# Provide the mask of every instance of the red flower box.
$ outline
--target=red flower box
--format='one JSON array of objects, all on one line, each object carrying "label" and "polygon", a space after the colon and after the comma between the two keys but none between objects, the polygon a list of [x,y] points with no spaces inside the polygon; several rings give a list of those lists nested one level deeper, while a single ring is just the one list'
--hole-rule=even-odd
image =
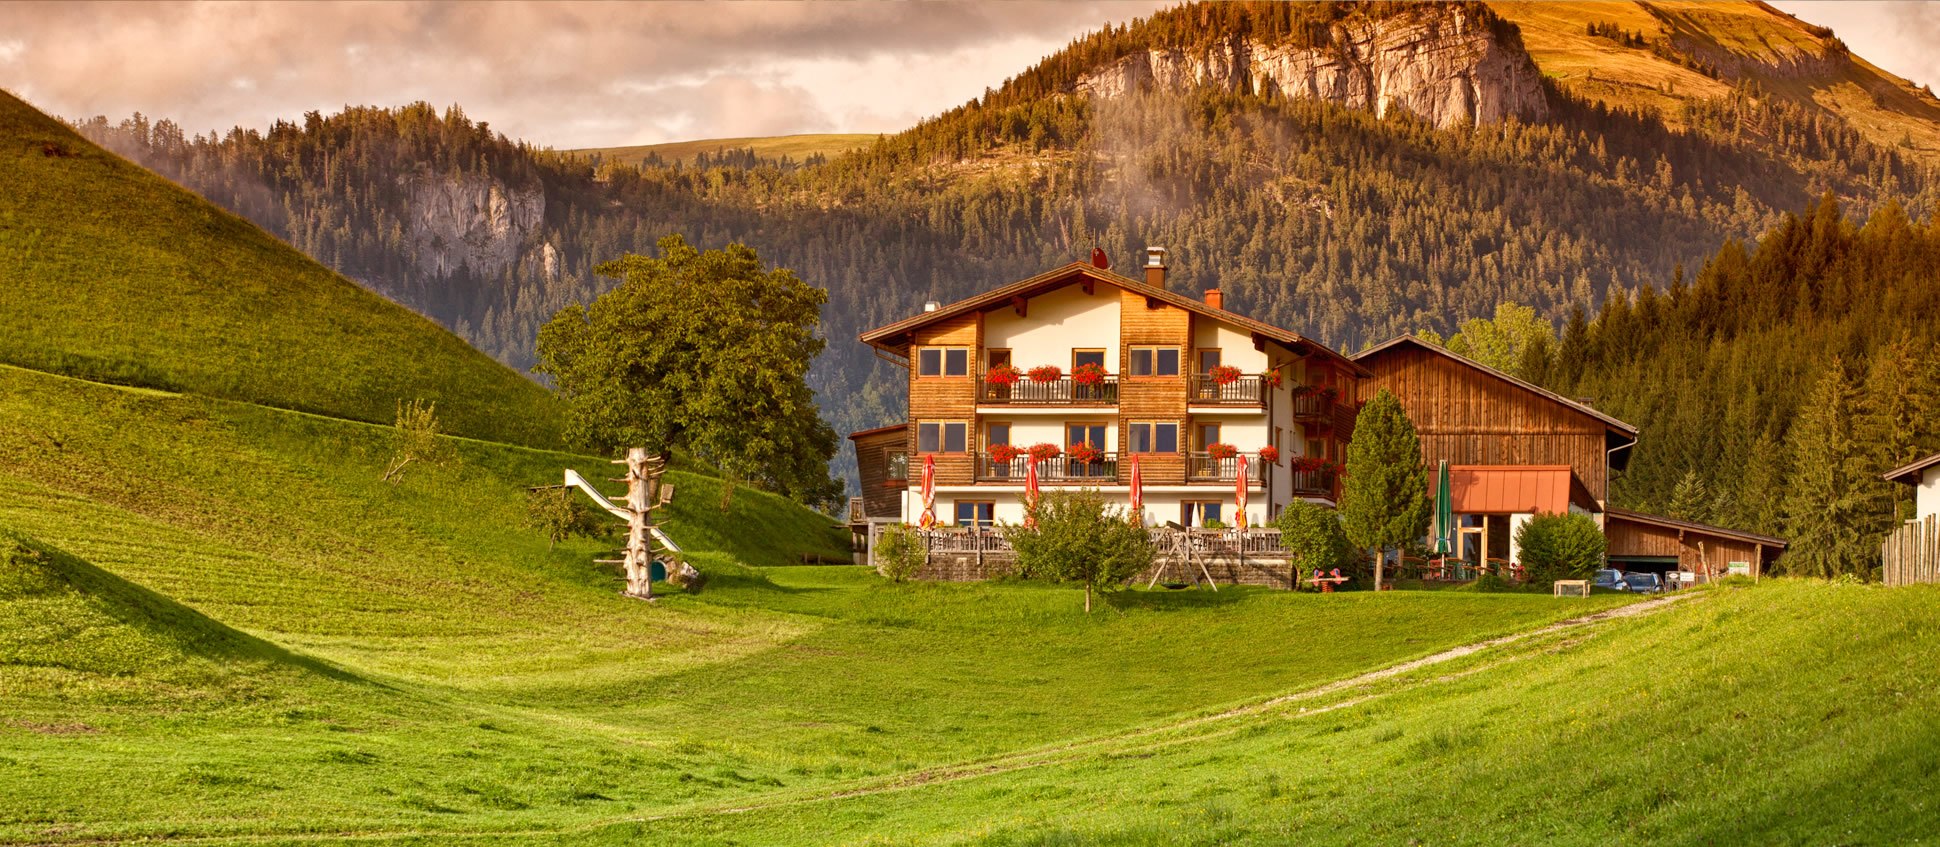
[{"label": "red flower box", "polygon": [[1075,385],[1094,386],[1103,384],[1108,374],[1102,365],[1091,363],[1085,363],[1073,368],[1072,377]]},{"label": "red flower box", "polygon": [[1042,461],[1055,458],[1061,454],[1062,450],[1058,445],[1049,443],[1039,443],[1028,448],[1027,452],[1032,461]]},{"label": "red flower box", "polygon": [[1207,452],[1210,457],[1214,459],[1227,459],[1235,457],[1238,452],[1235,445],[1223,443],[1215,443],[1207,446]]},{"label": "red flower box", "polygon": [[1258,453],[1259,459],[1263,462],[1274,464],[1278,464],[1281,458],[1279,448],[1269,445],[1261,448]]},{"label": "red flower box", "polygon": [[1027,452],[1021,447],[1008,444],[992,445],[988,451],[992,460],[998,463],[1008,464]]},{"label": "red flower box", "polygon": [[1043,365],[1032,368],[1028,373],[1029,378],[1035,383],[1046,383],[1055,382],[1062,378],[1062,370],[1056,366],[1050,365]]},{"label": "red flower box", "polygon": [[985,379],[988,384],[1007,386],[1014,385],[1023,377],[1023,371],[1011,365],[997,365],[992,367],[987,371]]},{"label": "red flower box", "polygon": [[1103,458],[1103,452],[1098,448],[1089,444],[1080,443],[1069,445],[1065,450],[1065,455],[1071,460],[1087,464],[1100,462]]},{"label": "red flower box", "polygon": [[1237,366],[1223,365],[1213,367],[1209,371],[1209,375],[1217,385],[1229,385],[1238,380],[1242,375],[1242,371]]},{"label": "red flower box", "polygon": [[1277,389],[1281,387],[1283,383],[1283,375],[1280,370],[1276,369],[1267,372],[1262,375],[1263,384],[1270,389]]}]

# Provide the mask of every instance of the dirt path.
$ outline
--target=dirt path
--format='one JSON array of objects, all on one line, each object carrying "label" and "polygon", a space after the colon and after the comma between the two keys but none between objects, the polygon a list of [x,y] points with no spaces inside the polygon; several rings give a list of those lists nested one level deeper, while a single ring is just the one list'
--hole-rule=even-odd
[{"label": "dirt path", "polygon": [[[570,826],[516,831],[441,829],[324,833],[290,833],[235,836],[165,836],[127,840],[178,843],[227,843],[329,841],[382,841],[404,838],[475,837],[501,839],[546,838],[593,831],[619,825],[749,813],[865,797],[1074,762],[1103,753],[1141,753],[1204,740],[1246,728],[1243,718],[1258,716],[1302,702],[1318,701],[1426,668],[1549,635],[1606,621],[1648,615],[1705,595],[1697,592],[1682,592],[1565,620],[1527,631],[1471,643],[1329,683],[1226,710],[1169,721],[1115,735],[1086,739],[962,763],[932,767],[872,780],[846,788],[802,793],[778,792],[737,804],[689,808],[665,814],[604,819]],[[1340,700],[1289,714],[1290,718],[1319,715],[1407,689],[1403,688]],[[68,845],[111,842],[86,838],[75,841],[53,841],[48,844]],[[1492,664],[1462,672],[1466,674],[1496,666]]]}]

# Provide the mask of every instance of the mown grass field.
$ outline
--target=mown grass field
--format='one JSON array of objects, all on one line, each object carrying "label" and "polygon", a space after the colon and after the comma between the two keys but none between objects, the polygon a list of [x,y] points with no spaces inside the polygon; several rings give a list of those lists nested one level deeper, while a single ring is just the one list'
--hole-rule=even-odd
[{"label": "mown grass field", "polygon": [[1087,618],[1075,590],[1035,585],[888,585],[858,567],[778,567],[806,552],[838,556],[841,539],[826,519],[749,490],[722,516],[715,480],[682,474],[670,529],[713,577],[706,591],[647,604],[618,597],[613,573],[589,562],[613,541],[573,541],[553,550],[519,523],[526,486],[550,482],[566,465],[598,473],[598,459],[460,439],[461,464],[379,482],[388,434],[385,428],[220,400],[103,385],[0,367],[0,689],[0,842],[40,842],[169,835],[289,838],[330,833],[500,833],[557,829],[605,838],[617,820],[781,796],[817,796],[926,769],[1097,737],[1240,704],[1613,603],[1561,604],[1543,596],[1436,593],[1316,596],[1257,591],[1127,593]]},{"label": "mown grass field", "polygon": [[460,434],[537,446],[559,446],[563,410],[550,393],[431,322],[331,271],[247,221],[99,147],[4,91],[0,91],[0,319],[0,362],[123,384],[192,392],[387,424],[401,398],[434,401],[447,427]]}]

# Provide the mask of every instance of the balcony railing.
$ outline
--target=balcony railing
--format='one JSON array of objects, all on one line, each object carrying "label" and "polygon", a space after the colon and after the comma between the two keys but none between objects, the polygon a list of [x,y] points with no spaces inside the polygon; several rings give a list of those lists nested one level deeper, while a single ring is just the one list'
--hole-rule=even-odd
[{"label": "balcony railing", "polygon": [[[1236,482],[1238,471],[1238,456],[1217,458],[1202,452],[1187,453],[1186,477],[1188,482]],[[1246,470],[1248,479],[1254,482],[1264,482],[1266,463],[1261,462],[1256,454],[1240,454],[1246,456],[1247,462]]]},{"label": "balcony railing", "polygon": [[1310,421],[1331,422],[1338,401],[1316,392],[1303,394],[1296,393],[1293,399],[1293,415],[1296,421]]},{"label": "balcony railing", "polygon": [[1291,473],[1292,489],[1294,496],[1334,498],[1335,492],[1336,473],[1332,471],[1310,470],[1296,470]]},{"label": "balcony railing", "polygon": [[[1038,463],[1038,479],[1041,484],[1085,484],[1098,485],[1117,483],[1119,461],[1117,453],[1104,453],[1098,462],[1079,461],[1066,456],[1043,460]],[[1006,462],[993,459],[986,453],[978,453],[976,464],[976,480],[980,482],[1007,482],[1022,484],[1026,478],[1029,457],[1018,457]]]},{"label": "balcony railing", "polygon": [[996,384],[985,381],[980,382],[979,403],[997,405],[1080,406],[1109,406],[1118,403],[1118,385],[1116,376],[1104,376],[1101,382],[1090,384],[1078,384],[1068,375],[1049,382],[1038,382],[1025,377],[1012,384]]},{"label": "balcony railing", "polygon": [[1203,404],[1238,405],[1262,405],[1266,396],[1263,377],[1257,376],[1243,376],[1224,384],[1219,383],[1214,377],[1202,374],[1191,376],[1189,386],[1189,402]]}]

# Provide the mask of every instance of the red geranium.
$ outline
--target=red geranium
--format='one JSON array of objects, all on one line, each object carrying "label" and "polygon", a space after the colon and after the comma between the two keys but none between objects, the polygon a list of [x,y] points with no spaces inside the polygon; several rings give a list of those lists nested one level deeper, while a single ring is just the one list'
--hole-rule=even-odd
[{"label": "red geranium", "polygon": [[1062,376],[1062,372],[1059,367],[1052,365],[1043,365],[1032,368],[1028,373],[1029,377],[1033,382],[1042,383],[1057,382]]},{"label": "red geranium", "polygon": [[1234,445],[1225,443],[1215,443],[1207,446],[1207,452],[1210,457],[1214,459],[1226,459],[1231,458],[1237,455],[1237,449]]},{"label": "red geranium", "polygon": [[1274,464],[1278,464],[1281,458],[1279,449],[1275,446],[1269,445],[1261,448],[1258,453],[1259,459],[1263,462]]},{"label": "red geranium", "polygon": [[986,382],[991,384],[1008,386],[1016,384],[1024,373],[1013,365],[1001,364],[990,367],[986,374]]},{"label": "red geranium", "polygon": [[1275,369],[1266,372],[1262,376],[1263,384],[1270,389],[1277,389],[1281,387],[1283,383],[1283,375],[1280,370]]},{"label": "red geranium", "polygon": [[1315,393],[1316,387],[1309,385],[1304,384],[1295,386],[1292,390],[1293,397],[1303,397],[1311,395]]},{"label": "red geranium", "polygon": [[1103,452],[1098,448],[1092,445],[1084,443],[1076,443],[1068,446],[1065,450],[1065,455],[1071,460],[1082,463],[1095,463],[1103,460]]},{"label": "red geranium", "polygon": [[991,458],[995,462],[1008,464],[1025,453],[1024,449],[1018,446],[1009,444],[992,445],[988,451]]},{"label": "red geranium", "polygon": [[1102,365],[1088,362],[1076,366],[1072,373],[1074,383],[1078,385],[1091,386],[1099,385],[1103,383],[1108,374]]},{"label": "red geranium", "polygon": [[1027,452],[1032,461],[1042,461],[1055,458],[1061,454],[1061,449],[1058,445],[1049,443],[1040,443],[1030,446]]},{"label": "red geranium", "polygon": [[1333,402],[1337,400],[1340,394],[1339,389],[1333,386],[1328,386],[1318,390],[1321,398],[1329,402]]},{"label": "red geranium", "polygon": [[1237,366],[1219,365],[1210,369],[1209,374],[1215,383],[1219,385],[1228,385],[1238,380],[1242,376],[1242,372]]}]

